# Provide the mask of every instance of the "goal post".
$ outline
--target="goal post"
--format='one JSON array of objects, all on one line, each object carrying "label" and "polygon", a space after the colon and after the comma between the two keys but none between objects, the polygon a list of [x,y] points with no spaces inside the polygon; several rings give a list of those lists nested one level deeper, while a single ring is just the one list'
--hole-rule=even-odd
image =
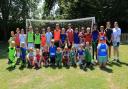
[{"label": "goal post", "polygon": [[45,28],[49,26],[52,28],[54,28],[56,23],[57,23],[61,26],[59,27],[65,27],[66,28],[69,23],[71,23],[73,27],[78,27],[79,28],[83,26],[84,27],[92,27],[95,22],[95,17],[89,17],[85,18],[76,19],[66,20],[42,20],[30,19],[26,19],[26,28],[29,28],[27,27],[32,26],[34,28],[39,28],[39,29],[43,27]]}]

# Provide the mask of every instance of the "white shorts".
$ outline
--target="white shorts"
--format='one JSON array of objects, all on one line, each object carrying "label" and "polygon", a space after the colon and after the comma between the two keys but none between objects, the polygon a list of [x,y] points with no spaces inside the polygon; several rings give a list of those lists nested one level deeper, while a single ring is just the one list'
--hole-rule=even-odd
[{"label": "white shorts", "polygon": [[28,43],[28,49],[32,48],[30,47],[34,48],[34,43]]}]

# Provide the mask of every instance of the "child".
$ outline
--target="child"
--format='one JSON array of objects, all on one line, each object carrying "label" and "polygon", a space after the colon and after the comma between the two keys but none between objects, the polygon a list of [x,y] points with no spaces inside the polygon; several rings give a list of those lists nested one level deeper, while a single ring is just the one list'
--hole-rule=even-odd
[{"label": "child", "polygon": [[24,43],[25,45],[25,47],[27,47],[26,42],[26,34],[24,34],[24,29],[21,29],[21,33],[19,37],[20,41],[20,46],[21,48],[21,44]]},{"label": "child", "polygon": [[44,49],[42,51],[42,57],[44,64],[44,65],[46,68],[49,64],[49,54],[48,47],[46,46],[44,46]]},{"label": "child", "polygon": [[104,37],[105,38],[104,41],[106,44],[106,35],[104,30],[104,26],[100,26],[99,39],[99,44],[100,42],[100,38]]},{"label": "child", "polygon": [[106,42],[108,46],[108,55],[110,59],[111,57],[111,53],[112,41],[112,37],[113,31],[112,31],[110,22],[107,22],[106,25]]},{"label": "child", "polygon": [[63,59],[62,60],[63,66],[69,66],[69,50],[67,46],[67,44],[66,44],[64,49],[63,52]]},{"label": "child", "polygon": [[28,49],[33,48],[34,48],[34,35],[32,27],[33,26],[29,26],[29,30],[27,34],[27,37]]},{"label": "child", "polygon": [[119,49],[121,36],[121,29],[118,24],[118,22],[114,22],[114,28],[112,29],[113,31],[112,37],[113,47],[114,60],[112,61],[116,61],[120,63],[119,56]]},{"label": "child", "polygon": [[35,30],[36,32],[34,36],[35,38],[34,44],[35,42],[35,48],[41,49],[40,48],[41,38],[38,28],[36,28]]},{"label": "child", "polygon": [[108,53],[107,55],[108,48],[107,44],[104,42],[105,38],[103,37],[101,37],[100,40],[100,42],[97,47],[97,55],[100,68],[105,68],[106,66],[107,59]]},{"label": "child", "polygon": [[82,65],[82,61],[84,60],[84,52],[83,48],[84,44],[80,44],[80,46],[78,50],[78,64],[81,68]]},{"label": "child", "polygon": [[45,29],[43,27],[41,37],[41,50],[43,50],[43,49],[46,44],[46,40]]},{"label": "child", "polygon": [[34,66],[34,51],[32,47],[29,49],[29,52],[27,56],[28,66],[29,68],[30,66],[30,68]]},{"label": "child", "polygon": [[81,31],[79,33],[80,40],[80,44],[83,44],[84,42],[84,36],[85,28],[83,27],[81,27]]},{"label": "child", "polygon": [[15,68],[16,60],[16,54],[15,41],[12,41],[11,40],[10,45],[8,49],[8,56],[9,62],[7,63],[11,64],[11,67]]},{"label": "child", "polygon": [[74,37],[74,45],[75,49],[78,49],[80,41],[78,28],[75,28]]},{"label": "child", "polygon": [[69,25],[68,23],[68,29],[66,33],[67,33],[68,48],[70,49],[71,48],[73,43],[74,43],[74,34],[73,30],[70,23]]},{"label": "child", "polygon": [[35,69],[37,69],[41,68],[41,57],[40,50],[38,49],[36,49],[36,54],[34,59],[34,63]]},{"label": "child", "polygon": [[51,66],[55,66],[55,62],[56,50],[56,46],[54,44],[54,40],[52,38],[51,43],[51,45],[49,49],[50,56],[50,60]]},{"label": "child", "polygon": [[54,32],[54,36],[55,46],[58,47],[59,47],[60,39],[60,34],[61,30],[60,29],[59,24],[56,24],[56,26]]},{"label": "child", "polygon": [[46,38],[46,42],[48,47],[50,47],[51,43],[51,40],[53,36],[51,32],[49,31],[51,31],[50,27],[47,27]]},{"label": "child", "polygon": [[72,47],[69,53],[69,58],[72,66],[76,66],[76,59],[75,61],[76,57],[75,47]]},{"label": "child", "polygon": [[24,67],[26,63],[26,58],[27,50],[25,45],[26,45],[23,41],[21,44],[21,49],[20,47],[21,53],[21,55],[22,65],[20,65]]},{"label": "child", "polygon": [[97,29],[97,25],[95,24],[93,25],[92,38],[92,52],[93,50],[92,55],[94,60],[94,57],[95,55],[97,60],[97,49],[98,41],[99,33]]},{"label": "child", "polygon": [[64,49],[67,37],[65,32],[65,28],[62,28],[61,35],[60,34],[61,39],[60,44],[62,49]]},{"label": "child", "polygon": [[56,57],[56,63],[58,67],[61,67],[62,65],[62,52],[60,47],[57,48]]},{"label": "child", "polygon": [[20,29],[18,27],[16,30],[15,38],[16,50],[17,63],[15,64],[19,64],[20,62],[20,37],[19,39],[20,35]]},{"label": "child", "polygon": [[16,48],[19,49],[20,47],[20,37],[19,39],[20,33],[20,29],[18,27],[16,30],[15,38]]},{"label": "child", "polygon": [[20,52],[20,48],[17,48],[16,51],[16,56],[17,60],[16,64],[19,65],[20,61],[20,57],[21,53]]},{"label": "child", "polygon": [[92,58],[91,54],[91,50],[89,42],[86,42],[85,53],[85,55],[86,67],[90,67],[91,66]]},{"label": "child", "polygon": [[14,31],[11,31],[11,36],[8,41],[10,47],[12,41],[15,41],[15,36]]},{"label": "child", "polygon": [[90,27],[87,27],[86,31],[88,32],[86,34],[85,32],[84,38],[86,39],[84,40],[85,42],[86,45],[86,41],[87,43],[88,41],[91,46],[92,38],[91,31]]}]

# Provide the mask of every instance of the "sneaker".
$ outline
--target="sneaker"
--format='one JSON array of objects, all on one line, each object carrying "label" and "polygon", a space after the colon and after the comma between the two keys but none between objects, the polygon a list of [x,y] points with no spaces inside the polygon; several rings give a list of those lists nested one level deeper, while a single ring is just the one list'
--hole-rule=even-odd
[{"label": "sneaker", "polygon": [[121,60],[117,59],[117,62],[120,63],[120,61]]},{"label": "sneaker", "polygon": [[112,61],[117,61],[117,59],[113,59]]}]

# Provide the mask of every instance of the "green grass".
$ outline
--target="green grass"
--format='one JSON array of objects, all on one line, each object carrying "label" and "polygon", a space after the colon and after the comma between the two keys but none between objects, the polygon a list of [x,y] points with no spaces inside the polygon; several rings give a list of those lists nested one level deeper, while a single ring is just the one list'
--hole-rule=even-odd
[{"label": "green grass", "polygon": [[[8,71],[6,68],[8,67],[7,62],[7,55],[6,48],[5,44],[1,45],[0,46],[0,89],[128,89],[128,49],[128,45],[121,45],[120,48],[120,57],[122,62],[121,64],[113,63],[112,63],[107,66],[110,69],[105,71],[99,69],[97,65],[93,70],[88,69],[87,71],[80,70],[77,66],[77,68],[72,68],[72,67],[69,69],[64,68],[60,69],[56,68],[57,69],[47,68],[43,68],[39,70],[29,69],[25,68],[24,70],[20,70],[18,65],[15,70],[11,71]],[[2,53],[1,51],[2,49]]]}]

